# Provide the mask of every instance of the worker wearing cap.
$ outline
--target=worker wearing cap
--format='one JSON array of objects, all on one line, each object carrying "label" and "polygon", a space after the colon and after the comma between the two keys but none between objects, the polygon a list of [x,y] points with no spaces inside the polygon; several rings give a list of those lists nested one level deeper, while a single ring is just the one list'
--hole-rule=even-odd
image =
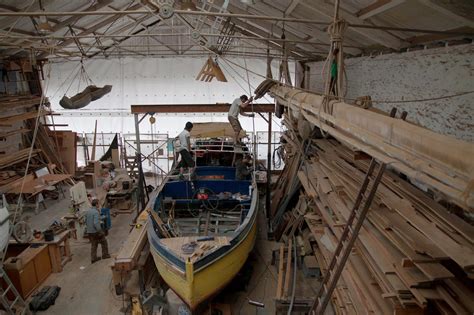
[{"label": "worker wearing cap", "polygon": [[91,203],[92,207],[87,211],[85,216],[86,224],[86,233],[90,240],[91,244],[91,264],[101,259],[100,257],[97,257],[97,252],[98,244],[100,243],[102,251],[102,259],[106,259],[110,257],[108,250],[108,244],[106,239],[105,232],[101,227],[99,210],[98,209],[98,205],[99,203],[97,199],[93,199]]},{"label": "worker wearing cap", "polygon": [[246,107],[253,101],[253,97],[248,98],[245,94],[239,97],[241,98],[236,98],[232,103],[229,110],[228,115],[228,119],[235,133],[235,137],[234,139],[235,143],[240,143],[240,139],[239,135],[242,129],[241,125],[238,119],[238,115],[240,114],[247,117],[254,117],[254,114],[247,114],[242,110]]}]

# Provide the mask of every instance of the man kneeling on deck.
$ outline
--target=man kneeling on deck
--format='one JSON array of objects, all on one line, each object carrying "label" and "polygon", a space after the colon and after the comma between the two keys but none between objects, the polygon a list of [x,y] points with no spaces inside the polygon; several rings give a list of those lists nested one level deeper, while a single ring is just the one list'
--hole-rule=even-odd
[{"label": "man kneeling on deck", "polygon": [[90,240],[91,244],[91,264],[101,259],[100,257],[97,257],[97,252],[98,244],[101,243],[102,255],[102,259],[110,258],[108,251],[108,245],[105,234],[105,231],[102,229],[100,221],[100,214],[98,208],[99,203],[97,199],[93,199],[91,202],[92,206],[86,213],[86,233]]},{"label": "man kneeling on deck", "polygon": [[194,160],[191,154],[190,139],[190,133],[194,125],[190,122],[187,122],[183,131],[178,135],[179,145],[176,150],[178,155],[177,158],[181,155],[181,161],[179,162],[180,172],[179,178],[183,181],[184,177],[183,172],[184,172],[184,168],[188,168],[191,177],[194,177],[193,170],[195,165]]}]

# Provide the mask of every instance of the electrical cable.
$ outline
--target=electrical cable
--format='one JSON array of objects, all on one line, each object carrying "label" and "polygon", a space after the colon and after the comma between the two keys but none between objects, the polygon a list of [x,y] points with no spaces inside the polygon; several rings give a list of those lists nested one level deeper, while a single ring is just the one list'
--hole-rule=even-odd
[{"label": "electrical cable", "polygon": [[293,277],[292,292],[291,299],[287,314],[290,315],[293,309],[296,291],[296,276],[297,262],[297,258],[296,239],[294,235],[293,236],[293,240],[294,256],[294,260]]}]

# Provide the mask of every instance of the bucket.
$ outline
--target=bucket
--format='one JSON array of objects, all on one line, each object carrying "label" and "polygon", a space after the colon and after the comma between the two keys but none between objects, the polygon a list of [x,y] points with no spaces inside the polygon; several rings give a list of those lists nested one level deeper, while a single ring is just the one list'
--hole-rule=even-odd
[{"label": "bucket", "polygon": [[53,230],[46,230],[43,232],[45,241],[49,242],[54,241],[54,234]]}]

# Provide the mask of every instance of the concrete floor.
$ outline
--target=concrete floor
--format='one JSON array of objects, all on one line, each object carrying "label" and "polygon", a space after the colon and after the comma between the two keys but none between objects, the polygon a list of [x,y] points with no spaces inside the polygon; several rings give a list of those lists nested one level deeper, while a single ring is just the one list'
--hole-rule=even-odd
[{"label": "concrete floor", "polygon": [[[90,260],[90,244],[87,240],[80,238],[76,240],[71,240],[72,260],[66,264],[63,272],[50,275],[43,285],[56,285],[61,287],[61,291],[54,305],[49,308],[44,314],[94,315],[99,314],[123,314],[122,307],[128,303],[123,301],[121,297],[115,295],[112,284],[111,259],[103,260],[91,265]],[[224,302],[232,305],[232,314],[255,314],[266,315],[275,314],[274,301],[277,283],[277,266],[270,265],[272,249],[279,245],[274,242],[268,241],[263,214],[258,219],[258,234],[255,248],[246,266],[251,270],[251,277],[245,290],[237,291],[231,288],[224,291],[214,299],[214,302]],[[50,200],[46,201],[48,208],[36,215],[32,212],[27,212],[22,216],[27,218],[33,229],[45,230],[55,219],[62,217],[69,212],[69,198],[54,201]],[[112,219],[112,227],[107,238],[110,252],[112,256],[117,252],[128,235],[134,214],[120,214]],[[318,282],[311,280],[306,280],[298,276],[298,283],[304,283],[297,288],[301,294],[308,296],[313,295]],[[264,308],[259,308],[248,303],[249,299],[266,304]],[[78,231],[78,236],[82,236],[82,231]],[[175,310],[172,314],[179,314]]]},{"label": "concrete floor", "polygon": [[[91,264],[90,259],[90,243],[81,237],[83,232],[79,228],[78,233],[78,240],[71,239],[71,250],[73,254],[72,261],[68,262],[61,273],[52,273],[46,280],[43,285],[58,285],[61,289],[55,304],[48,309],[44,314],[59,315],[69,314],[74,315],[117,314],[123,314],[120,310],[123,305],[121,298],[116,296],[112,290],[112,275],[110,267],[112,260],[108,259]],[[33,229],[45,230],[54,220],[66,215],[69,210],[69,198],[54,201],[47,199],[47,209],[43,210],[37,215],[29,211],[22,216],[27,217]],[[110,254],[114,255],[118,251],[130,230],[130,224],[134,216],[133,214],[120,214],[112,219],[112,227],[107,238]],[[99,245],[98,253],[100,256],[101,250]]]}]

